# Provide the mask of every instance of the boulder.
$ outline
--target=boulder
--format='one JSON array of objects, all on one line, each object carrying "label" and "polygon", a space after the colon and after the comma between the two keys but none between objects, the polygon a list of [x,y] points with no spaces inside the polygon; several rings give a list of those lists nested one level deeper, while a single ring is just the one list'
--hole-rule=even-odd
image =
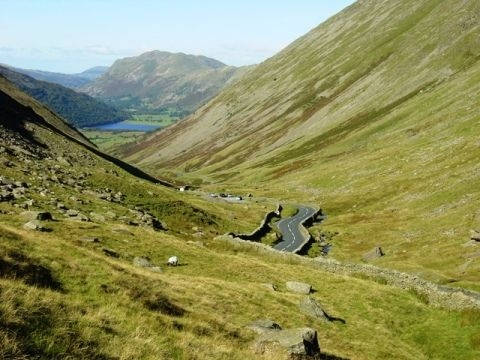
[{"label": "boulder", "polygon": [[314,318],[319,319],[326,321],[330,321],[330,317],[329,316],[321,307],[316,300],[310,297],[304,297],[299,304],[299,308],[301,312],[305,314]]},{"label": "boulder", "polygon": [[288,291],[299,294],[303,294],[307,295],[311,293],[312,291],[312,286],[308,284],[299,282],[291,281],[287,282],[286,283],[286,287]]},{"label": "boulder", "polygon": [[480,232],[476,231],[477,230],[472,230],[471,235],[471,240],[478,242],[480,242]]},{"label": "boulder", "polygon": [[66,215],[71,217],[75,217],[79,215],[79,211],[72,209],[70,209],[66,211]]},{"label": "boulder", "polygon": [[279,346],[287,351],[290,355],[292,359],[297,359],[300,357],[304,358],[307,356],[312,357],[316,357],[320,356],[320,347],[318,341],[317,331],[310,328],[299,328],[297,329],[291,329],[275,331],[267,331],[260,335],[256,343],[256,350],[260,352],[265,352],[269,345]]},{"label": "boulder", "polygon": [[282,330],[281,326],[273,321],[272,320],[264,319],[260,319],[253,322],[247,326],[247,328],[257,333],[258,334],[263,334],[267,332],[274,331],[278,331]]},{"label": "boulder", "polygon": [[76,216],[71,216],[71,219],[77,221],[85,222],[89,222],[92,220],[82,213],[79,212]]},{"label": "boulder", "polygon": [[363,259],[366,261],[374,260],[375,259],[385,256],[385,254],[382,248],[378,246],[363,255]]},{"label": "boulder", "polygon": [[30,220],[35,220],[44,221],[53,220],[52,216],[50,212],[32,211],[25,211],[21,213],[22,217],[26,218]]},{"label": "boulder", "polygon": [[36,220],[32,220],[23,225],[23,228],[27,230],[32,230],[36,231],[47,232],[51,230],[44,226],[43,225],[40,221]]},{"label": "boulder", "polygon": [[106,219],[105,216],[102,215],[94,212],[90,212],[90,214],[89,214],[92,220],[97,223],[105,223]]}]

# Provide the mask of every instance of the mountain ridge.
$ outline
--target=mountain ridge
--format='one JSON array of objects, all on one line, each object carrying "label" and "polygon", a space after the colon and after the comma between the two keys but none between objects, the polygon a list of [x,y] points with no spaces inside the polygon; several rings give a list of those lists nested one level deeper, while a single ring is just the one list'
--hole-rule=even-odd
[{"label": "mountain ridge", "polygon": [[221,88],[245,72],[247,68],[240,68],[230,67],[214,59],[199,55],[192,55],[154,50],[137,56],[120,59],[114,62],[107,72],[92,83],[82,87],[82,91],[90,95],[101,99],[122,109],[128,109],[140,112],[153,112],[168,108],[177,108],[189,113],[218,93]]},{"label": "mountain ridge", "polygon": [[87,95],[62,86],[57,84],[37,80],[27,75],[22,74],[5,67],[0,67],[0,74],[7,78],[18,87],[39,101],[45,104],[62,116],[68,122],[72,125],[79,127],[98,125],[118,122],[128,119],[128,115],[107,105],[102,102]]}]

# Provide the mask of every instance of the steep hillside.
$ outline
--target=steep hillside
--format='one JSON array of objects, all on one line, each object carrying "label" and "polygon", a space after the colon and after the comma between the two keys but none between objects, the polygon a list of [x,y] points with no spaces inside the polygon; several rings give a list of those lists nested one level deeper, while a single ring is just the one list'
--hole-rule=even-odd
[{"label": "steep hillside", "polygon": [[60,85],[38,80],[26,75],[18,73],[8,68],[0,66],[0,74],[4,76],[22,90],[37,100],[45,104],[65,119],[70,124],[77,127],[81,127],[112,123],[126,120],[129,116],[123,112],[89,96],[64,87]]},{"label": "steep hillside", "polygon": [[77,74],[68,74],[44,71],[40,70],[26,69],[17,68],[9,66],[5,66],[14,71],[22,74],[27,75],[37,80],[43,81],[56,84],[73,89],[81,87],[86,85],[97,78],[104,74],[108,69],[108,67],[100,66],[94,67]]},{"label": "steep hillside", "polygon": [[[0,175],[0,359],[290,359],[282,348],[256,345],[255,333],[246,326],[259,318],[271,318],[287,329],[308,326],[317,330],[323,358],[330,359],[449,359],[453,358],[476,359],[479,355],[479,311],[466,305],[465,295],[454,293],[448,295],[449,310],[439,307],[438,298],[416,290],[406,291],[365,275],[327,272],[314,261],[305,261],[298,257],[259,251],[246,244],[233,244],[214,236],[233,228],[244,230],[255,227],[266,209],[275,205],[264,198],[260,204],[254,200],[240,204],[215,201],[193,193],[182,193],[132,175],[92,148],[78,133],[45,107],[0,77],[0,161],[2,165]],[[287,291],[285,281],[303,281],[312,284],[317,293],[311,295],[332,316],[331,320],[302,313],[297,306],[306,296]],[[168,268],[164,263],[172,254],[180,257],[180,266]]]},{"label": "steep hillside", "polygon": [[105,74],[92,83],[82,88],[87,94],[101,99],[119,108],[133,110],[142,113],[154,113],[167,108],[174,108],[188,113],[194,110],[218,93],[231,79],[245,70],[227,66],[219,61],[202,56],[196,56],[179,53],[174,54],[166,52],[152,51],[136,57],[124,58],[115,62]]},{"label": "steep hillside", "polygon": [[293,43],[277,55],[261,64],[181,123],[148,137],[145,141],[126,150],[127,159],[152,170],[170,168],[173,174],[187,173],[185,178],[202,178],[206,181],[244,189],[258,187],[268,194],[297,201],[318,201],[330,216],[323,229],[338,231],[331,255],[337,258],[361,261],[363,253],[377,245],[383,245],[387,255],[377,261],[381,265],[417,272],[436,280],[477,288],[480,275],[477,244],[469,242],[471,230],[480,228],[480,183],[478,161],[480,154],[480,118],[477,110],[480,105],[480,2],[472,0],[443,0],[364,1],[357,2]]},{"label": "steep hillside", "polygon": [[78,77],[87,79],[91,81],[92,81],[98,78],[107,72],[109,68],[108,66],[97,66],[88,69],[80,73],[74,74],[73,75]]}]

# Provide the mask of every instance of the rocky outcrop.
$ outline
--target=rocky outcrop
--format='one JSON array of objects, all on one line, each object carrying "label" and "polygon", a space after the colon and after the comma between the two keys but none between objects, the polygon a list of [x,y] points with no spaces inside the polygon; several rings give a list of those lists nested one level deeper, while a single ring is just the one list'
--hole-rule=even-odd
[{"label": "rocky outcrop", "polygon": [[258,241],[269,232],[271,228],[269,224],[273,218],[279,218],[283,207],[279,204],[277,207],[277,209],[266,214],[259,227],[255,229],[252,233],[248,234],[239,234],[231,233],[226,234],[243,240],[254,241]]},{"label": "rocky outcrop", "polygon": [[288,281],[290,282],[286,282],[286,287],[288,291],[299,294],[303,294],[307,295],[311,293],[312,291],[312,286],[308,284],[300,282],[292,281]]},{"label": "rocky outcrop", "polygon": [[255,347],[256,351],[263,353],[271,346],[278,346],[285,350],[289,354],[291,359],[299,359],[297,358],[309,359],[318,358],[320,355],[320,347],[318,341],[317,331],[311,328],[299,328],[297,329],[292,329],[272,331],[268,331],[261,334],[257,340]]}]

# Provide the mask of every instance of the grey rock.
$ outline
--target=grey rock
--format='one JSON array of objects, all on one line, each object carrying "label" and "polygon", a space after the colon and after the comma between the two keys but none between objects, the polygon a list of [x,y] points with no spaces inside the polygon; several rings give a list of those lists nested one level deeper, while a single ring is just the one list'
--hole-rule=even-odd
[{"label": "grey rock", "polygon": [[62,203],[57,203],[56,205],[57,209],[62,210],[68,210],[66,206]]},{"label": "grey rock", "polygon": [[385,256],[385,254],[382,248],[378,246],[363,255],[363,259],[366,261],[368,261],[380,258],[381,257]]},{"label": "grey rock", "polygon": [[32,220],[46,221],[53,220],[52,216],[50,212],[32,211],[25,211],[21,213],[21,216],[27,219]]},{"label": "grey rock", "polygon": [[96,237],[82,237],[80,240],[84,242],[91,243],[98,243],[101,241]]},{"label": "grey rock", "polygon": [[36,220],[32,220],[23,225],[23,228],[27,230],[31,230],[43,232],[47,232],[51,230],[43,225],[40,221]]},{"label": "grey rock", "polygon": [[0,202],[6,202],[14,200],[14,196],[13,194],[8,192],[3,191],[1,192],[0,193]]},{"label": "grey rock", "polygon": [[256,320],[247,326],[247,328],[257,333],[258,334],[263,334],[267,332],[274,331],[278,331],[282,330],[281,326],[273,321],[272,320],[264,319],[258,319],[260,320]]},{"label": "grey rock", "polygon": [[107,211],[105,214],[106,217],[110,219],[115,219],[117,217],[116,213],[115,213],[111,211]]},{"label": "grey rock", "polygon": [[152,265],[148,258],[144,257],[135,257],[133,260],[133,264],[136,266],[141,267],[148,268],[152,267]]},{"label": "grey rock", "polygon": [[290,282],[286,282],[286,286],[287,290],[294,293],[303,294],[307,295],[311,293],[312,289],[312,286],[308,284],[299,282],[289,281]]},{"label": "grey rock", "polygon": [[93,221],[99,223],[105,223],[106,219],[105,216],[102,215],[94,212],[90,212],[90,216]]},{"label": "grey rock", "polygon": [[480,242],[480,232],[476,231],[477,230],[472,230],[471,235],[471,240],[478,242]]},{"label": "grey rock", "polygon": [[263,333],[257,340],[256,346],[256,350],[260,352],[265,352],[269,345],[277,345],[286,350],[292,358],[299,358],[299,356],[307,356],[314,357],[320,355],[320,347],[318,341],[317,331],[310,328],[299,328],[297,329],[291,329],[276,331],[271,331]]},{"label": "grey rock", "polygon": [[[88,217],[82,213],[79,212],[76,216],[70,216],[72,220],[84,222],[89,222],[91,221],[89,217]],[[67,212],[68,214],[68,211]]]},{"label": "grey rock", "polygon": [[79,215],[79,211],[73,209],[69,209],[66,211],[66,215],[71,217],[75,217]]},{"label": "grey rock", "polygon": [[61,156],[60,156],[56,158],[57,161],[63,165],[70,166],[71,166],[71,163],[65,158]]},{"label": "grey rock", "polygon": [[327,313],[323,310],[316,300],[310,297],[306,297],[300,301],[299,307],[300,311],[307,315],[311,317],[327,321],[331,320]]}]

